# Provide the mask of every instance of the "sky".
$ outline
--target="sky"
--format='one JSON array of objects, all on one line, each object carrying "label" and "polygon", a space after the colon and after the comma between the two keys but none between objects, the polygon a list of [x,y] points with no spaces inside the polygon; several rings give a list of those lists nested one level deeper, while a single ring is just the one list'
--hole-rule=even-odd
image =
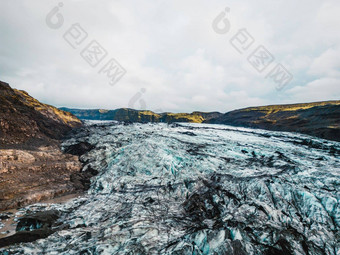
[{"label": "sky", "polygon": [[340,99],[340,0],[228,0],[185,0],[104,0],[100,1],[88,0],[51,1],[41,0],[1,0],[0,5],[0,80],[7,82],[14,88],[23,89],[38,100],[58,107],[114,109],[124,107],[153,110],[157,112],[228,111],[244,107],[274,104],[297,103]]}]

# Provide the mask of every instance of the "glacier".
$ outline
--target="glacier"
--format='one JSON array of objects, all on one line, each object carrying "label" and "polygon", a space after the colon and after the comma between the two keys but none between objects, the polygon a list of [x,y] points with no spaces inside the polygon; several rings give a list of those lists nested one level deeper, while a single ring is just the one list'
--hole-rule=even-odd
[{"label": "glacier", "polygon": [[139,124],[127,124],[111,122],[89,122],[62,143],[64,149],[81,142],[92,144],[94,148],[79,158],[84,164],[83,172],[90,168],[98,171],[98,175],[92,178],[90,187],[86,194],[63,204],[36,204],[20,209],[23,214],[52,210],[60,212],[56,231],[47,238],[28,243],[23,243],[0,249],[0,254],[241,254],[303,254],[310,255],[317,254],[340,255],[340,208],[339,204],[340,164],[340,143],[295,133],[266,131],[264,130],[217,125],[180,123],[168,124],[159,123]]}]

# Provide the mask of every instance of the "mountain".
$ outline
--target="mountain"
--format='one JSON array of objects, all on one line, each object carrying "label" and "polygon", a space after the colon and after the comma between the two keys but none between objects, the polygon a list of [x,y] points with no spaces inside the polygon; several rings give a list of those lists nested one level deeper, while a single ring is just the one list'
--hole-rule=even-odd
[{"label": "mountain", "polygon": [[41,103],[32,97],[26,92],[21,90],[13,89],[6,83],[0,81],[0,146],[12,144],[19,144],[26,143],[30,144],[35,143],[38,141],[48,141],[52,139],[60,139],[69,131],[73,128],[81,126],[82,124],[80,120],[70,113],[58,109],[49,105]]},{"label": "mountain", "polygon": [[124,108],[113,110],[102,110],[98,109],[92,110],[87,110],[64,108],[59,109],[72,113],[81,119],[92,120],[111,120],[133,122],[163,122],[167,123],[180,122],[223,124],[235,126],[258,128],[276,131],[285,131],[302,133],[326,139],[340,141],[340,101],[326,101],[322,102],[282,105],[275,105],[256,107],[251,107],[233,111],[222,114],[218,112],[210,112],[176,113],[155,113],[151,111],[142,111]]},{"label": "mountain", "polygon": [[276,131],[285,131],[302,133],[330,140],[340,141],[340,100],[336,101],[329,101],[299,104],[275,105],[256,107],[251,107],[229,112],[219,117],[206,121],[206,123],[221,124],[246,127],[258,128]]},{"label": "mountain", "polygon": [[146,122],[164,122],[166,123],[181,122],[202,123],[203,121],[207,121],[213,118],[216,118],[222,115],[222,113],[216,112],[198,112],[198,111],[191,113],[155,113],[151,111],[143,110],[137,110],[126,108],[122,108],[114,110],[92,109],[72,109],[63,107],[59,109],[72,113],[80,119],[91,120],[111,120],[133,122],[145,123]]}]

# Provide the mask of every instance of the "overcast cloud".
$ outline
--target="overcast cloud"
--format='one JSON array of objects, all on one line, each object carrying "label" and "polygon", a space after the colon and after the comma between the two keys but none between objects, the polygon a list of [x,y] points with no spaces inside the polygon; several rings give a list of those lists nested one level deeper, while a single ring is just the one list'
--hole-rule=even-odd
[{"label": "overcast cloud", "polygon": [[[64,1],[59,13],[64,17],[64,24],[58,29],[51,29],[45,22],[46,16],[61,1],[3,0],[0,3],[1,14],[0,19],[0,80],[10,83],[14,87],[25,90],[41,101],[52,105],[79,108],[104,108],[111,109],[130,106],[129,100],[143,89],[141,100],[133,104],[134,108],[144,107],[158,111],[190,112],[196,110],[225,112],[233,109],[250,106],[340,99],[340,14],[340,1],[336,0],[257,0],[232,0],[228,1],[216,0],[175,0],[171,1],[159,0],[120,0],[108,1],[80,0]],[[262,73],[258,73],[248,62],[246,57],[260,45],[264,45],[275,56],[275,62]],[[81,50],[93,39],[98,41],[108,52],[106,58],[95,68],[91,67],[80,55]],[[106,76],[97,72],[110,58],[114,58],[128,71],[117,84],[111,86]],[[264,77],[278,63],[282,63],[295,77],[282,91],[277,91],[275,82]],[[255,42],[245,54],[240,54],[228,42],[241,28],[245,28],[255,38]],[[86,40],[78,49],[73,49],[63,38],[63,34],[76,22],[89,34]],[[227,34],[217,34],[212,27],[212,21],[227,7],[231,8],[227,16],[232,26]]]}]

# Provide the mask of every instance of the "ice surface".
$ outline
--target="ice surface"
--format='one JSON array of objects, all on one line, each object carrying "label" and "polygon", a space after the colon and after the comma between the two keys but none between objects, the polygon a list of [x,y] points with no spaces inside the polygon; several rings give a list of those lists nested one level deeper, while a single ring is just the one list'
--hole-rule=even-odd
[{"label": "ice surface", "polygon": [[57,209],[62,213],[61,222],[69,226],[45,239],[31,243],[12,246],[0,251],[9,251],[15,254],[187,254],[340,254],[339,234],[340,222],[339,189],[340,161],[339,156],[340,144],[303,135],[284,132],[273,132],[226,126],[197,124],[136,124],[126,125],[114,123],[90,123],[72,138],[64,142],[64,147],[84,141],[95,145],[95,149],[82,156],[81,160],[86,163],[84,169],[91,167],[98,170],[99,174],[93,178],[88,194],[63,205],[29,206],[24,210],[31,211]]}]

